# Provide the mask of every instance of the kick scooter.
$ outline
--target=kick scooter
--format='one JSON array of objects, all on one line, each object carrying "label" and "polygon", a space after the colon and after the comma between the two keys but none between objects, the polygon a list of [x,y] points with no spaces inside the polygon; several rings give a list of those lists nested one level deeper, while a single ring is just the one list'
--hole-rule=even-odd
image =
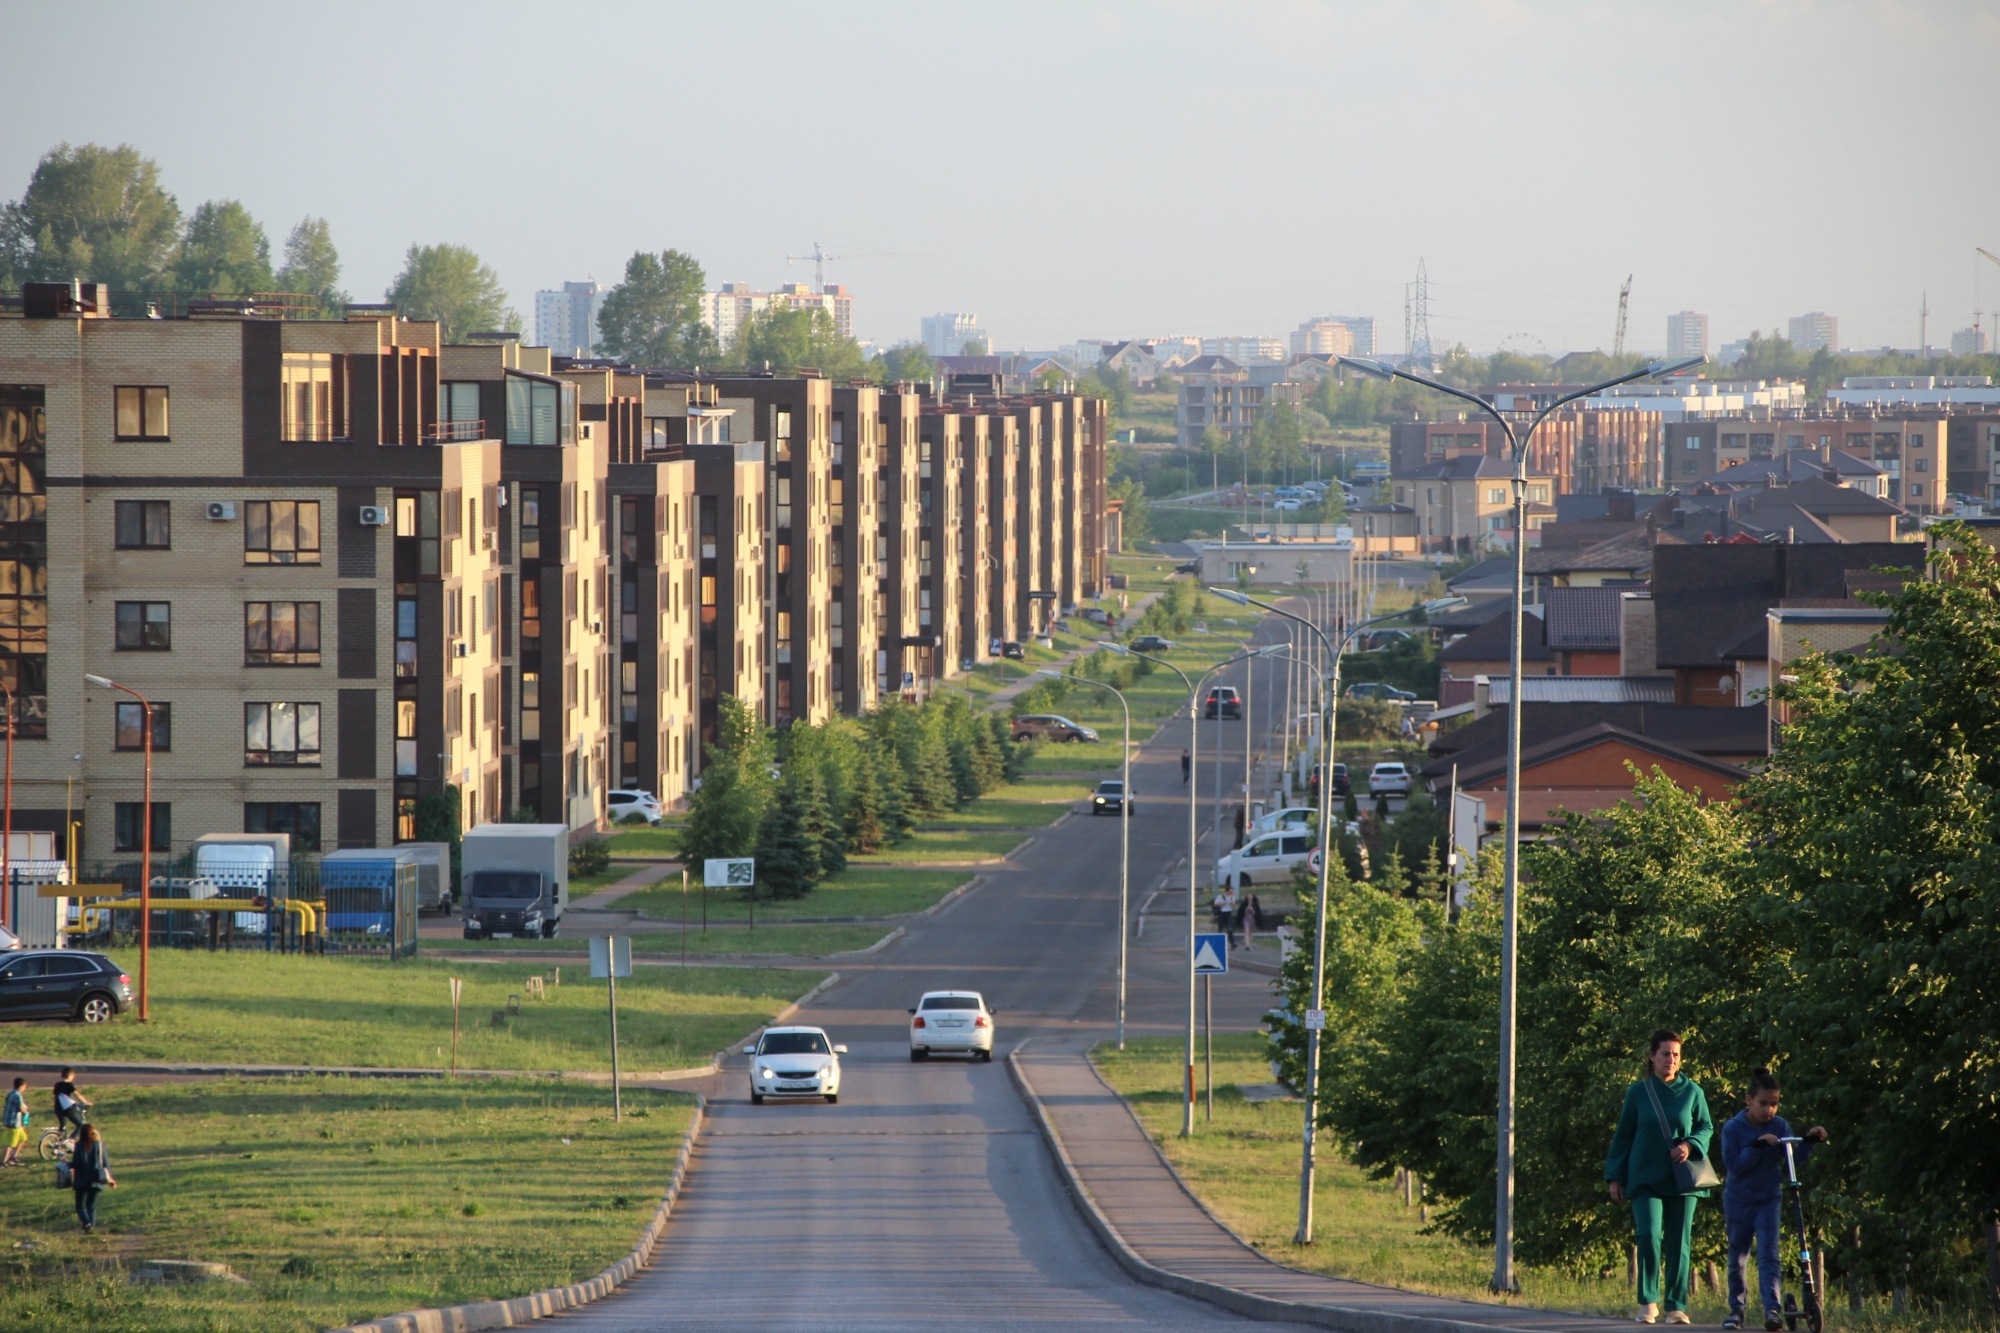
[{"label": "kick scooter", "polygon": [[1803,1186],[1799,1178],[1794,1146],[1806,1141],[1802,1137],[1792,1136],[1780,1139],[1784,1148],[1787,1177],[1784,1187],[1789,1196],[1799,1242],[1798,1263],[1805,1309],[1800,1310],[1798,1300],[1790,1292],[1785,1295],[1784,1319],[1790,1333],[1798,1333],[1799,1321],[1803,1317],[1808,1333],[1823,1333],[1822,1295],[1816,1284],[1811,1240],[1807,1231],[1802,1202]]}]

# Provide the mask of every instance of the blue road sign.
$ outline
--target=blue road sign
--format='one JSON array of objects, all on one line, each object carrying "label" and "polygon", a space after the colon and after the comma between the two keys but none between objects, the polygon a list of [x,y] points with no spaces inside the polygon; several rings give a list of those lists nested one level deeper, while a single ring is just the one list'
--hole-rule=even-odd
[{"label": "blue road sign", "polygon": [[1195,935],[1194,962],[1193,970],[1197,975],[1208,974],[1224,974],[1228,973],[1229,937],[1223,933],[1202,933]]}]

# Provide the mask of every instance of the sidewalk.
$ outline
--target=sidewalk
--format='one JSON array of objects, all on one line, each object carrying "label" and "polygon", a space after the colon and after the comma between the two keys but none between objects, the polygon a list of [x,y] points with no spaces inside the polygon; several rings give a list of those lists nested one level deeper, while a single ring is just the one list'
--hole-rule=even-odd
[{"label": "sidewalk", "polygon": [[1445,1298],[1308,1273],[1278,1264],[1250,1248],[1219,1223],[1184,1188],[1117,1095],[1102,1082],[1082,1051],[1083,1037],[1030,1042],[1010,1059],[1010,1067],[1042,1124],[1062,1169],[1087,1198],[1078,1199],[1087,1219],[1122,1266],[1136,1278],[1255,1317],[1343,1329],[1351,1333],[1491,1333],[1498,1329],[1537,1333],[1607,1333],[1625,1321]]}]

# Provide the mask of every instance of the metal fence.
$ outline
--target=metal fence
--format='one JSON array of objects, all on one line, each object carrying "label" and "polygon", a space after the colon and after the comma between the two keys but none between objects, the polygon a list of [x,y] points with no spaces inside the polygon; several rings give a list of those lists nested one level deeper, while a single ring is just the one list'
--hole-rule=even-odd
[{"label": "metal fence", "polygon": [[[156,860],[153,868],[151,944],[165,948],[412,957],[417,951],[418,868],[392,858],[339,862],[323,867],[317,858],[294,858],[288,865],[259,872],[257,884],[223,882],[216,877],[192,875],[192,854]],[[80,885],[121,885],[124,896],[73,899],[68,934],[76,947],[99,948],[135,944],[140,930],[142,863],[134,859],[80,865]],[[229,906],[197,906],[207,901]]]}]

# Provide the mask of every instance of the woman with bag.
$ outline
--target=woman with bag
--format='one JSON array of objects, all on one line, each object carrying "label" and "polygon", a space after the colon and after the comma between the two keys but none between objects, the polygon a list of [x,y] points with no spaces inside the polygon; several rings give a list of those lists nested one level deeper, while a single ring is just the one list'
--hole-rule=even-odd
[{"label": "woman with bag", "polygon": [[71,1187],[75,1197],[75,1210],[84,1233],[88,1234],[94,1231],[96,1200],[104,1188],[116,1188],[117,1184],[110,1171],[106,1149],[101,1133],[94,1124],[86,1123],[82,1129],[69,1165]]},{"label": "woman with bag", "polygon": [[1660,1028],[1651,1037],[1647,1076],[1627,1089],[1603,1174],[1613,1203],[1631,1203],[1638,1251],[1638,1323],[1657,1323],[1663,1299],[1669,1324],[1689,1324],[1686,1308],[1691,1274],[1690,1247],[1693,1216],[1697,1200],[1722,1182],[1707,1157],[1714,1128],[1703,1091],[1691,1080],[1679,1075],[1683,1047],[1678,1033]]}]

